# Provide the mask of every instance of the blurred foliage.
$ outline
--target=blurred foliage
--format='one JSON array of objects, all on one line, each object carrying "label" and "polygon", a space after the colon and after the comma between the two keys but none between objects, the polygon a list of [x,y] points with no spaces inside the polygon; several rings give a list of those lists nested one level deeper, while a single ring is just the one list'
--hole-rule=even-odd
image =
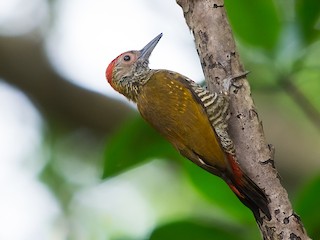
[{"label": "blurred foliage", "polygon": [[209,173],[196,166],[192,163],[188,161],[184,161],[183,165],[185,166],[186,171],[190,178],[191,182],[200,193],[214,205],[220,208],[224,211],[224,214],[229,215],[229,217],[237,219],[237,221],[241,222],[245,224],[255,224],[252,214],[238,199],[233,193],[222,179],[213,176]]},{"label": "blurred foliage", "polygon": [[[297,20],[296,22],[299,27],[300,33],[301,31],[301,36],[306,44],[311,43],[319,38],[319,23],[320,7],[320,3],[319,1],[311,0],[297,0],[295,8],[296,12]],[[316,29],[316,24],[318,24],[318,25]]]},{"label": "blurred foliage", "polygon": [[242,40],[253,46],[260,47],[265,49],[270,50],[274,49],[276,45],[279,38],[281,27],[281,23],[280,18],[277,12],[276,6],[274,1],[252,1],[248,0],[238,1],[227,0],[225,3],[227,10],[228,16],[232,25],[234,33]]},{"label": "blurred foliage", "polygon": [[[318,128],[317,121],[320,121],[320,99],[319,95],[320,61],[319,55],[320,51],[319,25],[320,5],[319,0],[274,1],[270,0],[264,1],[236,1],[226,0],[225,3],[230,21],[240,46],[241,54],[246,66],[253,72],[251,77],[259,81],[252,81],[253,89],[266,92],[271,91],[285,91]],[[217,221],[208,223],[207,216],[202,219],[193,219],[187,218],[173,222],[169,222],[156,227],[150,236],[151,240],[163,239],[257,239],[259,235],[252,215],[238,200],[223,181],[205,172],[185,159],[179,166],[184,170],[194,189],[215,208],[221,208],[225,217],[233,219],[233,223],[226,227]],[[181,159],[170,145],[156,133],[139,117],[135,117],[124,124],[108,141],[105,153],[104,177],[109,177],[156,158],[167,159],[168,161]],[[314,239],[320,239],[319,213],[320,209],[319,204],[320,178],[318,177],[301,189],[295,201],[297,211],[301,216],[307,230]],[[240,227],[240,231],[252,231],[251,236],[239,234],[239,230],[233,231]]]},{"label": "blurred foliage", "polygon": [[302,219],[304,224],[308,231],[309,236],[313,239],[319,239],[320,235],[320,216],[319,212],[320,194],[320,174],[309,181],[303,186],[301,188],[297,195],[294,203],[295,209]]},{"label": "blurred foliage", "polygon": [[221,239],[225,240],[238,239],[248,239],[243,230],[235,229],[223,226],[216,226],[220,224],[218,222],[217,225],[210,223],[206,223],[202,220],[197,219],[191,220],[187,219],[184,221],[180,221],[171,223],[161,226],[154,230],[152,234],[149,239],[152,240],[164,240],[162,239],[171,240],[183,239],[186,240],[196,240],[194,239],[200,240]]},{"label": "blurred foliage", "polygon": [[157,158],[172,159],[179,159],[181,157],[165,139],[163,138],[139,116],[130,119],[124,123],[120,129],[112,136],[110,138],[106,145],[104,169],[103,177],[109,177],[113,176],[140,164],[148,160],[152,160]]}]

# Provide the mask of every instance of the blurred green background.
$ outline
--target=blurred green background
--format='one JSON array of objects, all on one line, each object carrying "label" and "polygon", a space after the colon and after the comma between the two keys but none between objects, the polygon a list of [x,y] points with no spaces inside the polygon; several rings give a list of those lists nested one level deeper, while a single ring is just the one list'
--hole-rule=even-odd
[{"label": "blurred green background", "polygon": [[[123,51],[140,48],[160,32],[164,32],[164,36],[151,58],[151,67],[175,70],[190,77],[199,82],[203,81],[200,63],[181,10],[174,0],[101,1],[95,0],[30,0],[26,6],[23,0],[1,0],[0,5],[0,146],[0,239],[21,240],[34,239],[70,240],[77,239],[103,240],[164,239],[259,239],[259,232],[252,215],[236,198],[221,180],[208,174],[179,156],[169,144],[165,141],[140,118],[134,106],[111,90],[104,77],[105,69],[110,61]],[[316,0],[282,0],[236,1],[226,0],[226,7],[243,63],[250,72],[249,79],[254,99],[268,140],[277,149],[275,162],[296,211],[301,218],[311,238],[320,239],[320,34],[320,2]]]}]

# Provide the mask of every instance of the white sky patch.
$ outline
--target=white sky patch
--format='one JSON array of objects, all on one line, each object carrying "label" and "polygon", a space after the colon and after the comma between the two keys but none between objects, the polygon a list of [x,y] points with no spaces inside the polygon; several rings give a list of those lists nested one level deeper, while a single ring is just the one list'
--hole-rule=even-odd
[{"label": "white sky patch", "polygon": [[45,1],[41,0],[28,0],[27,5],[25,0],[0,0],[0,28],[1,34],[10,35],[17,35],[24,34],[30,31],[38,26],[40,22],[44,21],[48,13],[48,9]]},{"label": "white sky patch", "polygon": [[39,169],[35,158],[40,151],[42,138],[41,133],[41,118],[28,99],[18,91],[0,81],[0,110],[1,114],[0,123],[0,150],[1,154],[0,167],[0,227],[0,239],[20,240],[35,239],[33,240],[47,239],[51,233],[53,221],[58,214],[58,208],[51,195],[46,188],[37,180],[37,173]]},{"label": "white sky patch", "polygon": [[164,35],[150,58],[150,67],[169,69],[179,72],[197,81],[204,80],[203,75],[198,57],[194,48],[193,39],[186,25],[180,7],[172,0],[153,0],[152,2],[145,0],[102,1],[98,0],[70,0],[68,1],[60,1],[57,7],[57,19],[55,28],[48,42],[48,53],[56,68],[69,79],[83,86],[99,92],[117,95],[106,82],[105,75],[105,70],[108,64],[117,56],[123,52],[129,50],[140,49],[162,31]]}]

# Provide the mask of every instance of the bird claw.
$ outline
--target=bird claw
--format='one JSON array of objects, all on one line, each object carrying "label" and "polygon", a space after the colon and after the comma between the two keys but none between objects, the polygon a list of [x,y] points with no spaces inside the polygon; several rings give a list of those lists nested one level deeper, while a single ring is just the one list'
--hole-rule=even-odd
[{"label": "bird claw", "polygon": [[223,90],[224,95],[229,93],[232,86],[238,89],[241,88],[242,84],[240,83],[237,84],[236,81],[237,80],[241,78],[246,76],[249,72],[250,71],[246,71],[236,75],[230,76],[228,78],[224,79],[222,84],[224,92]]}]

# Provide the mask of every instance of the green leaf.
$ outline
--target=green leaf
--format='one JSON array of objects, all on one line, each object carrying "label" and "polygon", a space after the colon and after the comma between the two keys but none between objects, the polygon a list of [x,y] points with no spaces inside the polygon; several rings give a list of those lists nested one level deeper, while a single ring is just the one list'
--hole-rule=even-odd
[{"label": "green leaf", "polygon": [[313,42],[319,34],[319,29],[316,29],[316,25],[319,20],[320,14],[320,1],[318,0],[299,0],[295,1],[296,5],[295,4],[296,15],[297,21],[301,31],[301,34],[304,40],[308,43]]},{"label": "green leaf", "polygon": [[244,206],[223,180],[218,177],[211,174],[205,171],[199,167],[190,162],[186,161],[185,160],[184,164],[191,181],[194,185],[199,191],[204,196],[212,203],[220,208],[231,216],[237,219],[243,223],[255,224],[254,216],[248,208]]},{"label": "green leaf", "polygon": [[104,169],[103,178],[110,177],[143,163],[148,160],[151,160],[155,158],[163,158],[176,159],[180,158],[179,152],[175,151],[171,144],[164,139],[139,116],[137,116],[124,123],[118,131],[112,136],[110,138],[106,146],[106,150],[104,156]]},{"label": "green leaf", "polygon": [[315,112],[315,115],[320,112],[320,98],[319,94],[320,90],[320,86],[319,82],[320,76],[320,71],[313,71],[306,69],[306,71],[300,71],[296,76],[296,78],[293,84],[295,84],[298,90],[303,94],[305,98],[310,104],[314,109],[312,107],[312,111]]},{"label": "green leaf", "polygon": [[300,216],[309,236],[313,239],[320,239],[320,204],[319,206],[320,200],[320,175],[319,175],[313,179],[304,186],[297,195],[295,202],[295,210]]},{"label": "green leaf", "polygon": [[269,0],[256,0],[258,1],[246,0],[237,1],[231,0],[226,0],[225,4],[227,11],[228,16],[233,30],[239,38],[247,43],[257,47],[260,47],[267,50],[272,50],[276,46],[281,28],[281,25],[278,12],[275,5],[275,1]]},{"label": "green leaf", "polygon": [[158,228],[154,230],[149,239],[152,240],[176,240],[180,239],[187,240],[204,240],[221,239],[226,240],[245,239],[242,233],[234,229],[223,226],[214,226],[212,223],[210,224],[195,220],[184,220],[186,221],[181,221],[167,224]]}]

